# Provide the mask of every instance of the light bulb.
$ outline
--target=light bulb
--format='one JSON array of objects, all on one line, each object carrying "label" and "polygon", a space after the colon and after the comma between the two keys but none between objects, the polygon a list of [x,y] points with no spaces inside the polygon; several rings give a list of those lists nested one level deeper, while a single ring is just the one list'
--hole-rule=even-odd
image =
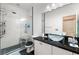
[{"label": "light bulb", "polygon": [[51,8],[50,7],[49,4],[46,8],[47,10]]},{"label": "light bulb", "polygon": [[51,9],[49,5],[47,5],[46,9],[48,10],[46,11],[51,11]]},{"label": "light bulb", "polygon": [[57,4],[55,3],[54,2],[51,6],[52,9],[56,9],[57,8]]}]

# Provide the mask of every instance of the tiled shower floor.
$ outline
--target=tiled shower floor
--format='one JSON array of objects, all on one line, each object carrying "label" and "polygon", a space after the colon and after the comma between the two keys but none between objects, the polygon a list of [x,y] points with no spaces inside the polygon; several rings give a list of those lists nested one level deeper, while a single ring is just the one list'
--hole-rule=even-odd
[{"label": "tiled shower floor", "polygon": [[6,54],[7,55],[34,55],[34,51],[29,52],[31,53],[26,53],[26,48],[19,48],[15,50]]},{"label": "tiled shower floor", "polygon": [[1,50],[1,55],[34,55],[34,51],[33,51],[30,53],[26,53],[26,49],[23,45],[21,46],[22,45],[17,45],[15,46],[9,47]]},{"label": "tiled shower floor", "polygon": [[1,55],[3,55],[7,53],[11,52],[19,48],[21,48],[21,46],[19,45],[14,45],[16,46],[12,46],[7,48],[1,49]]},{"label": "tiled shower floor", "polygon": [[19,48],[17,49],[12,51],[4,55],[21,55],[20,52],[22,49],[23,51],[23,48]]}]

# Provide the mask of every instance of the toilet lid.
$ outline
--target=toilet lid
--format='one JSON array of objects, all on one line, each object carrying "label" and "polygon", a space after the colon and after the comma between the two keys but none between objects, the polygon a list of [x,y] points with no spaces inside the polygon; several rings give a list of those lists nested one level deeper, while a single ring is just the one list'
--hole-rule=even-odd
[{"label": "toilet lid", "polygon": [[32,41],[28,41],[26,44],[26,46],[29,46],[33,44],[33,42]]}]

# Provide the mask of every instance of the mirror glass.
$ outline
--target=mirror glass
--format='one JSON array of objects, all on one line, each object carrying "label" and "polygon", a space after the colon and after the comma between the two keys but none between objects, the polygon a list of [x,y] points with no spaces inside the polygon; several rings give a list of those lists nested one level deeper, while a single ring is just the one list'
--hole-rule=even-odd
[{"label": "mirror glass", "polygon": [[[77,6],[79,5],[79,4],[76,4],[72,3],[74,4],[69,4],[59,8],[55,9],[54,9],[51,11],[45,13],[45,33],[49,33],[53,34],[62,35],[71,36],[76,37],[74,36],[79,36],[79,29],[78,31],[79,27],[79,20],[76,19],[79,19],[79,18],[76,18],[77,14],[76,16],[76,11],[75,7],[78,8]],[[73,7],[72,8],[72,6],[73,6]],[[77,21],[76,22],[76,20],[77,20]],[[77,32],[77,33],[76,34],[76,32]]]}]

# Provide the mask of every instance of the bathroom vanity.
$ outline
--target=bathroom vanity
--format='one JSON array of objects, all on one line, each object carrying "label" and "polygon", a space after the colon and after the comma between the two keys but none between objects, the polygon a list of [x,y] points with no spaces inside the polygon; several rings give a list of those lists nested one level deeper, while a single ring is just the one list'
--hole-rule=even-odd
[{"label": "bathroom vanity", "polygon": [[67,44],[69,43],[64,43],[64,44],[61,42],[51,40],[47,38],[41,37],[38,37],[34,38],[34,49],[35,53],[34,51],[35,55],[78,55],[79,53],[79,48],[72,47]]}]

